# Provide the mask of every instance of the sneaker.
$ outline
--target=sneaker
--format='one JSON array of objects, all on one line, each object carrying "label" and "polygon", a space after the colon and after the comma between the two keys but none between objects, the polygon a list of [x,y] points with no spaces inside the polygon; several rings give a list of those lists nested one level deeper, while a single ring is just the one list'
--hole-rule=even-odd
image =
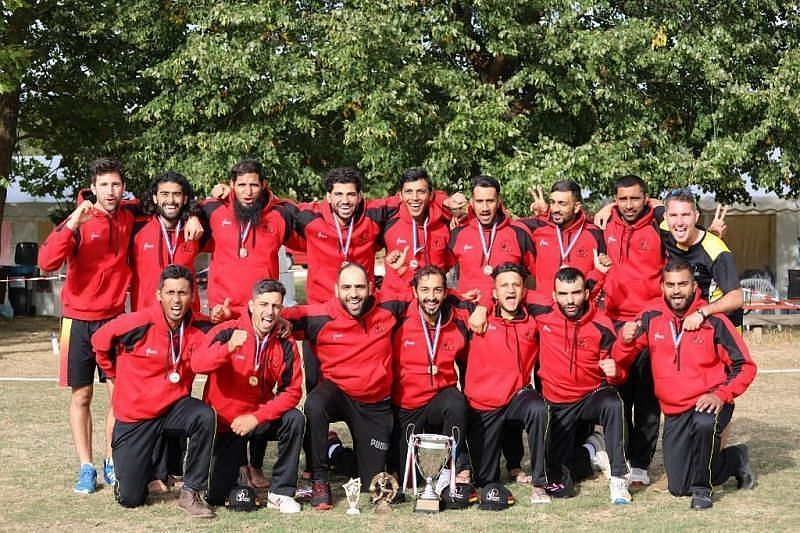
[{"label": "sneaker", "polygon": [[553,498],[571,498],[575,496],[575,489],[573,480],[572,480],[570,471],[566,466],[562,466],[562,471],[561,480],[558,482],[550,482],[545,485],[545,490],[547,494]]},{"label": "sneaker", "polygon": [[178,502],[178,507],[187,513],[191,518],[214,518],[215,514],[211,507],[206,503],[198,492],[190,489],[182,488],[180,492],[180,496]]},{"label": "sneaker", "polygon": [[450,486],[450,480],[451,472],[449,468],[443,468],[436,482],[436,485],[434,489],[437,495],[441,495],[444,490]]},{"label": "sneaker", "polygon": [[290,496],[281,495],[269,492],[267,498],[267,509],[276,509],[283,513],[297,513],[301,511],[301,505]]},{"label": "sneaker", "polygon": [[648,486],[651,482],[647,470],[639,468],[632,467],[628,476],[628,481],[631,486],[635,487]]},{"label": "sneaker", "polygon": [[95,468],[90,464],[82,464],[79,470],[78,476],[78,480],[74,488],[74,493],[87,494],[91,494],[95,492],[96,488],[96,482],[97,474]]},{"label": "sneaker", "polygon": [[602,433],[595,431],[586,439],[586,443],[593,447],[595,451],[594,455],[591,459],[592,464],[595,469],[602,472],[608,480],[610,477],[610,461],[606,449],[604,437]]},{"label": "sneaker", "polygon": [[612,476],[609,481],[610,494],[611,502],[616,505],[627,504],[631,502],[631,496],[628,490],[628,482],[625,478]]},{"label": "sneaker", "polygon": [[311,505],[314,510],[329,510],[333,508],[330,488],[330,484],[326,481],[317,480],[313,482],[312,487]]},{"label": "sneaker", "polygon": [[735,475],[737,482],[737,487],[740,489],[753,489],[756,485],[756,476],[752,469],[749,459],[748,447],[744,444],[739,444],[734,447],[740,455],[741,464]]},{"label": "sneaker", "polygon": [[115,473],[114,468],[113,459],[109,458],[106,458],[103,463],[103,477],[105,484],[109,485],[113,485],[116,481]]},{"label": "sneaker", "polygon": [[295,494],[295,498],[301,501],[306,503],[310,502],[312,495],[312,489],[308,487],[297,487]]},{"label": "sneaker", "polygon": [[696,510],[703,510],[711,508],[714,505],[710,496],[707,492],[698,491],[698,492],[693,493],[690,505],[690,508]]}]

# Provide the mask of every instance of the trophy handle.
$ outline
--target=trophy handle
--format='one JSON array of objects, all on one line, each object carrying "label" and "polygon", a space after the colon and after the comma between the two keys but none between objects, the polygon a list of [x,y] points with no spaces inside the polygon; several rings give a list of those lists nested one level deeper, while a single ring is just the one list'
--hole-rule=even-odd
[{"label": "trophy handle", "polygon": [[404,472],[402,489],[404,493],[407,490],[408,486],[409,471],[413,472],[412,479],[412,483],[414,494],[416,494],[417,490],[416,476],[415,467],[416,469],[413,453],[413,444],[415,436],[413,432],[415,428],[413,423],[408,425],[406,429],[407,447],[407,451]]}]

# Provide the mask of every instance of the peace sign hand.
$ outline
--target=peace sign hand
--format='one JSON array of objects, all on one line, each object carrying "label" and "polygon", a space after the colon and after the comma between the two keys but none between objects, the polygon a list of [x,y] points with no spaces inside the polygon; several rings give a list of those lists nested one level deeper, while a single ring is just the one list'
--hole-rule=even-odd
[{"label": "peace sign hand", "polygon": [[537,216],[546,216],[549,210],[549,205],[540,186],[535,187],[531,187],[527,190],[532,197],[533,201],[530,207],[532,215]]},{"label": "peace sign hand", "polygon": [[727,226],[725,219],[729,206],[720,204],[717,204],[714,218],[708,227],[708,231],[716,235],[723,240],[727,232]]}]

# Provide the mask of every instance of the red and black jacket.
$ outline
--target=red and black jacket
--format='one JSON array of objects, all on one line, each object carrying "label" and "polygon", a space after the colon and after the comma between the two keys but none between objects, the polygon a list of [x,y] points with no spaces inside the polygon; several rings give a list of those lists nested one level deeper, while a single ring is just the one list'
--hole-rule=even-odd
[{"label": "red and black jacket", "polygon": [[605,294],[605,311],[613,321],[631,321],[646,308],[650,307],[661,298],[660,279],[666,256],[666,252],[662,242],[660,230],[652,209],[646,207],[642,217],[633,223],[629,223],[622,219],[618,209],[614,208],[604,232],[607,253],[614,263],[606,275],[603,290]]},{"label": "red and black jacket", "polygon": [[[633,361],[642,349],[649,348],[656,396],[665,415],[678,415],[694,408],[698,397],[707,393],[713,393],[726,403],[730,403],[746,390],[755,377],[757,368],[740,334],[726,316],[719,314],[710,315],[697,330],[684,332],[676,348],[672,334],[673,328],[678,335],[682,330],[683,318],[675,315],[663,300],[657,308],[643,312],[640,316],[641,325],[634,340],[630,344],[618,339],[614,349],[614,358],[625,365]],[[699,288],[695,294],[693,302],[684,316],[694,312],[707,303],[701,298]]]},{"label": "red and black jacket", "polygon": [[540,305],[532,309],[538,326],[540,346],[538,374],[541,380],[543,395],[548,402],[557,403],[575,403],[606,384],[617,385],[623,383],[627,377],[626,367],[618,365],[616,378],[606,378],[599,365],[599,361],[610,357],[610,353],[616,337],[611,320],[595,307],[593,302],[587,301],[585,312],[576,320],[567,318],[556,304]]},{"label": "red and black jacket", "polygon": [[411,302],[392,301],[382,303],[381,307],[392,310],[400,319],[393,335],[393,348],[392,353],[394,379],[392,389],[392,404],[403,409],[416,409],[426,406],[440,391],[457,385],[458,379],[455,367],[455,360],[465,361],[470,336],[467,323],[468,316],[457,307],[458,302],[453,296],[448,296],[443,303],[441,309],[441,324],[440,335],[433,362],[437,369],[435,374],[431,374],[431,363],[423,327],[428,329],[429,339],[433,340],[436,329],[427,324],[423,325],[419,310],[419,302],[415,299]]},{"label": "red and black jacket", "polygon": [[484,411],[497,409],[508,405],[517,392],[531,384],[533,369],[538,357],[539,347],[536,322],[524,306],[519,309],[516,317],[510,321],[502,318],[498,308],[489,308],[486,332],[482,335],[473,335],[470,340],[467,362],[464,393],[471,408]]},{"label": "red and black jacket", "polygon": [[[240,318],[216,325],[208,334],[202,347],[192,359],[192,368],[195,372],[209,375],[203,393],[203,400],[217,411],[217,423],[219,432],[229,432],[231,422],[240,415],[253,414],[260,424],[280,419],[286,412],[298,405],[302,395],[302,371],[296,343],[293,339],[283,339],[275,335],[271,335],[264,350],[262,361],[257,371],[255,367],[256,338],[249,313],[244,313]],[[248,337],[243,346],[231,353],[228,348],[228,342],[236,329],[247,331]],[[250,378],[255,376],[258,381],[255,386],[250,383]]]},{"label": "red and black jacket", "polygon": [[320,364],[321,379],[331,381],[349,397],[363,403],[374,403],[390,399],[392,383],[392,331],[398,321],[389,310],[376,306],[374,298],[370,296],[360,317],[352,317],[335,297],[323,304],[305,305],[286,308],[282,311],[282,317],[292,322],[295,333],[306,338],[311,344]]},{"label": "red and black jacket", "polygon": [[[252,225],[243,242],[242,235],[247,224],[237,218],[232,199],[221,200],[213,199],[206,200],[200,205],[207,220],[209,244],[211,255],[208,278],[208,305],[209,309],[229,298],[231,306],[242,306],[248,302],[254,283],[264,278],[279,279],[280,273],[278,250],[290,237],[293,221],[289,204],[277,199],[270,190],[265,190],[268,200],[262,211],[259,224]],[[246,257],[240,256],[240,248],[246,249]]]},{"label": "red and black jacket", "polygon": [[[182,398],[190,395],[195,374],[191,367],[191,361],[203,344],[204,335],[213,326],[204,316],[189,314],[184,319],[183,339],[177,366],[173,365],[171,354],[171,341],[180,337],[175,331],[170,337],[170,330],[160,306],[150,306],[134,313],[124,314],[102,326],[92,337],[92,344],[98,365],[103,369],[108,377],[115,379],[112,401],[115,418],[124,422],[136,422],[155,419],[163,415],[176,402]],[[172,383],[168,377],[173,371],[180,375],[179,383]]]},{"label": "red and black jacket", "polygon": [[[449,251],[448,244],[450,238],[449,219],[444,213],[441,207],[435,202],[430,202],[428,209],[427,241],[424,235],[422,226],[417,224],[417,243],[424,243],[424,247],[414,256],[412,234],[413,220],[404,204],[393,217],[389,219],[385,226],[383,237],[385,243],[387,254],[395,250],[401,251],[408,246],[405,264],[408,268],[410,260],[416,260],[419,268],[432,264],[446,272],[452,268],[455,259]],[[398,275],[397,271],[387,267],[384,279],[380,291],[380,297],[382,301],[399,300],[408,300],[412,294],[410,283],[416,270],[409,267],[402,275]]]},{"label": "red and black jacket", "polygon": [[[487,306],[491,304],[493,284],[493,276],[485,274],[483,270],[486,265],[481,241],[478,232],[482,230],[487,247],[491,240],[492,227],[484,228],[472,214],[465,223],[452,230],[448,247],[459,267],[458,293],[462,294],[472,289],[479,289],[481,294],[480,303]],[[491,249],[488,264],[493,267],[509,262],[525,266],[530,273],[534,271],[533,243],[527,230],[519,223],[511,220],[506,212],[502,209],[497,212],[497,226],[494,243]]]},{"label": "red and black jacket", "polygon": [[[156,303],[155,294],[158,287],[160,274],[165,267],[172,263],[186,267],[194,275],[194,262],[201,249],[200,241],[187,241],[182,230],[172,229],[168,231],[168,237],[176,242],[174,257],[170,260],[168,247],[157,214],[135,222],[133,230],[130,253],[130,262],[132,270],[131,291],[131,307],[133,311]],[[197,312],[200,308],[199,296],[196,282],[194,285],[193,309]]]},{"label": "red and black jacket", "polygon": [[[389,202],[385,200],[369,201],[362,200],[356,208],[353,218],[353,229],[346,259],[342,253],[336,229],[338,221],[332,212],[331,205],[326,201],[301,204],[297,206],[295,230],[299,238],[298,245],[304,242],[308,260],[308,273],[306,289],[306,297],[309,304],[321,304],[331,298],[341,264],[346,260],[362,265],[367,271],[370,281],[374,283],[375,253],[384,247],[382,236],[384,226],[387,220],[398,211],[398,202]],[[341,227],[343,242],[347,240],[348,226]]]},{"label": "red and black jacket", "polygon": [[594,250],[604,254],[606,250],[602,230],[588,221],[584,212],[580,211],[575,220],[567,227],[561,229],[564,248],[568,247],[577,234],[577,241],[562,261],[558,237],[557,225],[549,219],[540,217],[520,219],[520,222],[526,226],[530,232],[533,243],[533,253],[535,257],[535,269],[534,274],[537,292],[546,297],[552,294],[555,275],[564,265],[578,269],[582,272],[593,295],[599,292],[604,275],[594,268]]},{"label": "red and black jacket", "polygon": [[57,226],[40,247],[38,259],[39,268],[48,272],[58,271],[66,260],[67,264],[66,280],[61,293],[64,317],[90,321],[107,319],[124,312],[126,295],[131,279],[131,272],[128,262],[128,253],[134,222],[134,213],[120,205],[112,215],[95,208],[91,218],[75,231],[70,231],[66,226],[66,220]]}]

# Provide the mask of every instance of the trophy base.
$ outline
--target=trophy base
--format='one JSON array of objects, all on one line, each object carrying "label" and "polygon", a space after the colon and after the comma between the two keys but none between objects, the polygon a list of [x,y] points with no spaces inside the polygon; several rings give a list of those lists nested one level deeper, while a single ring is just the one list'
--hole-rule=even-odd
[{"label": "trophy base", "polygon": [[349,515],[358,515],[360,514],[360,510],[356,508],[349,508],[346,510],[346,514]]},{"label": "trophy base", "polygon": [[438,499],[429,499],[417,498],[416,503],[414,511],[421,513],[438,513],[440,510],[440,504]]}]

